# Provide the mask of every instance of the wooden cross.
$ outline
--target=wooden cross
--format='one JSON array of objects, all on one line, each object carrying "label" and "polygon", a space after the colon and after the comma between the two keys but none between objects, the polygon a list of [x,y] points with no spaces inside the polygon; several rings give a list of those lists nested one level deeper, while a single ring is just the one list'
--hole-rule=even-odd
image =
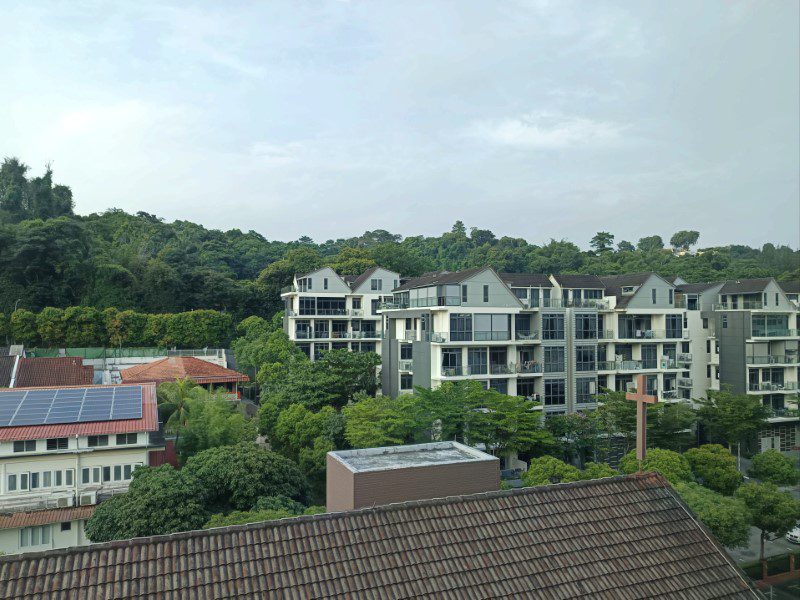
[{"label": "wooden cross", "polygon": [[637,430],[636,455],[641,467],[641,462],[645,460],[646,450],[646,404],[657,403],[657,396],[651,396],[646,394],[646,379],[645,375],[639,375],[636,379],[636,392],[626,392],[626,399],[637,402]]}]

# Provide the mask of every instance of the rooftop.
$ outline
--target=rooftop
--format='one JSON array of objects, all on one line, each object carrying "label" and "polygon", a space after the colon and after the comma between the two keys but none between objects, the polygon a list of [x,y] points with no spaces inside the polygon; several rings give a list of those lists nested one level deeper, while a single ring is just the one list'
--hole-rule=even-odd
[{"label": "rooftop", "polygon": [[434,443],[338,451],[330,453],[352,471],[357,472],[375,471],[479,461],[498,461],[496,457],[490,455],[456,442],[449,441]]},{"label": "rooftop", "polygon": [[411,278],[397,287],[394,291],[400,291],[437,285],[454,284],[458,284],[490,267],[479,267],[454,272],[446,271],[440,271],[427,273],[415,278]]},{"label": "rooftop", "polygon": [[10,386],[11,379],[17,358],[16,356],[0,355],[0,388],[6,388]]},{"label": "rooftop", "polygon": [[800,293],[800,280],[794,280],[790,281],[779,281],[778,283],[781,288],[785,293],[796,294]]},{"label": "rooftop", "polygon": [[707,530],[693,516],[663,477],[653,473],[410,502],[337,513],[331,513],[17,555],[0,556],[0,597],[5,599],[64,598],[268,598],[437,598],[493,597],[512,598],[620,597],[704,599],[712,597],[759,598],[758,594]]},{"label": "rooftop", "polygon": [[20,358],[19,364],[14,386],[16,388],[22,388],[56,386],[93,385],[94,369],[91,365],[83,365],[83,359],[79,357],[53,357],[51,358]]},{"label": "rooftop", "polygon": [[501,280],[509,286],[518,287],[540,287],[551,288],[554,286],[546,274],[526,273],[499,273]]},{"label": "rooftop", "polygon": [[604,289],[605,286],[599,277],[595,275],[577,274],[553,274],[552,276],[562,288],[575,289]]},{"label": "rooftop", "polygon": [[74,507],[22,512],[8,513],[4,514],[0,512],[0,529],[8,529],[49,524],[77,520],[84,520],[90,518],[96,507],[95,505],[87,506]]},{"label": "rooftop", "polygon": [[161,383],[188,378],[200,384],[247,382],[250,378],[246,375],[238,372],[195,357],[181,356],[174,356],[135,366],[121,371],[121,376],[124,383],[135,383],[148,382]]},{"label": "rooftop", "polygon": [[762,292],[773,279],[774,278],[759,278],[757,279],[742,279],[725,281],[719,293],[722,294],[742,294]]}]

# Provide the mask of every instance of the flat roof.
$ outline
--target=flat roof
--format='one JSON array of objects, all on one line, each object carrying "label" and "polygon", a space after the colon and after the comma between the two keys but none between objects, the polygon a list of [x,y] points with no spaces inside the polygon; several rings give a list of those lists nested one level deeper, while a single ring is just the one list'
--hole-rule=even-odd
[{"label": "flat roof", "polygon": [[452,441],[421,444],[361,449],[329,452],[337,459],[353,472],[381,471],[401,468],[435,466],[446,464],[474,462],[491,460],[497,462],[498,458],[468,446]]}]

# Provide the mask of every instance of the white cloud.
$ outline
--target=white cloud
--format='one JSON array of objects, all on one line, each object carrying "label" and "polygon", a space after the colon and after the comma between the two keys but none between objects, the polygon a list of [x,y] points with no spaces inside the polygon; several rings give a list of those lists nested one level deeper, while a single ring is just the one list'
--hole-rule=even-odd
[{"label": "white cloud", "polygon": [[547,149],[583,146],[602,146],[617,143],[620,139],[624,127],[613,122],[592,120],[584,117],[563,115],[559,113],[543,112],[535,112],[513,118],[481,120],[468,127],[467,135],[497,145]]}]

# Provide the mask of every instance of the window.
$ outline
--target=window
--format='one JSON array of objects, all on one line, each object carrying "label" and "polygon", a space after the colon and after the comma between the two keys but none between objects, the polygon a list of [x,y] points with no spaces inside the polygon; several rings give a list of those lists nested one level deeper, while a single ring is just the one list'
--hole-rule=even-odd
[{"label": "window", "polygon": [[489,285],[484,285],[483,288],[483,302],[488,304],[489,300]]},{"label": "window", "polygon": [[35,546],[49,544],[50,542],[50,525],[41,525],[43,526],[28,527],[20,529],[20,547]]},{"label": "window", "polygon": [[488,356],[486,348],[470,348],[468,351],[468,362],[470,374],[474,375],[481,374],[487,374],[488,370]]},{"label": "window", "polygon": [[28,490],[29,488],[29,474],[27,473],[21,473],[19,476],[19,484],[20,482],[19,489],[22,490]]},{"label": "window", "polygon": [[651,289],[651,294],[652,304],[656,304],[657,302],[657,292],[656,288],[652,288],[654,289]]},{"label": "window", "polygon": [[381,291],[382,289],[382,280],[380,279],[371,279],[371,290],[376,291]]},{"label": "window", "polygon": [[116,434],[116,445],[127,445],[136,444],[138,440],[138,433],[128,433],[124,434]]},{"label": "window", "polygon": [[123,470],[123,476],[124,480],[129,480],[132,478],[132,474],[133,466],[131,465],[124,465]]},{"label": "window", "polygon": [[352,307],[354,310],[358,310],[362,308],[362,302],[361,298],[353,298],[352,301]]},{"label": "window", "polygon": [[708,318],[702,318],[702,328],[704,329],[708,329]]},{"label": "window", "polygon": [[66,450],[68,447],[68,438],[52,438],[46,440],[46,449],[49,451],[62,450]]},{"label": "window", "polygon": [[413,375],[406,373],[400,374],[400,390],[413,390]]},{"label": "window", "polygon": [[81,483],[84,484],[89,484],[90,482],[90,476],[91,470],[88,468],[82,468],[81,473]]},{"label": "window", "polygon": [[398,286],[399,281],[396,279],[394,279],[393,282],[393,289],[396,289]]},{"label": "window", "polygon": [[400,344],[400,360],[413,360],[413,344]]},{"label": "window", "polygon": [[65,521],[67,522],[62,522],[60,525],[60,530],[63,532],[70,531],[71,529],[71,522],[69,521]]},{"label": "window", "polygon": [[669,289],[668,291],[669,303],[671,306],[674,302],[674,291],[673,289]]},{"label": "window", "polygon": [[31,473],[30,474],[30,488],[31,490],[40,488],[40,474],[37,472],[33,472]]},{"label": "window", "polygon": [[63,471],[59,470],[58,470],[54,472],[54,486],[59,487],[63,485]]},{"label": "window", "polygon": [[666,315],[666,337],[670,339],[681,338],[682,336],[682,327],[683,319],[682,315]]},{"label": "window", "polygon": [[594,396],[596,392],[596,382],[594,378],[587,378],[584,377],[576,379],[576,403],[580,403],[583,404],[595,402]]},{"label": "window", "polygon": [[542,339],[547,340],[561,340],[565,339],[564,328],[564,314],[546,314],[542,316]]},{"label": "window", "polygon": [[462,303],[466,303],[468,300],[468,286],[465,284],[461,286],[461,295]]},{"label": "window", "polygon": [[727,328],[728,326],[728,322],[727,315],[723,314],[722,317],[722,328]]},{"label": "window", "polygon": [[326,290],[327,290],[329,285],[328,281],[329,282],[328,278],[323,278],[323,289]]},{"label": "window", "polygon": [[98,435],[94,436],[88,436],[88,447],[101,447],[108,446],[108,435]]},{"label": "window", "polygon": [[544,372],[565,372],[565,350],[563,347],[553,346],[546,346],[544,349]]},{"label": "window", "polygon": [[10,474],[9,476],[8,474],[7,487],[7,491],[9,492],[16,491],[17,487],[17,475],[15,474]]},{"label": "window", "polygon": [[635,289],[635,286],[623,286],[621,289],[622,294],[630,294],[634,293]]},{"label": "window", "polygon": [[462,374],[462,353],[461,348],[446,348],[442,350],[442,374],[446,376],[457,376]]},{"label": "window", "polygon": [[13,450],[15,453],[24,452],[32,452],[36,451],[36,440],[26,440],[24,441],[15,441],[13,444]]},{"label": "window", "polygon": [[593,314],[577,314],[575,317],[575,339],[597,339],[597,335],[598,325],[597,316]]},{"label": "window", "polygon": [[111,475],[112,471],[110,466],[106,466],[102,467],[102,481],[105,482],[111,481]]},{"label": "window", "polygon": [[65,471],[65,484],[68,486],[72,486],[74,483],[74,469],[69,469]]},{"label": "window", "polygon": [[706,367],[706,376],[707,378],[711,378],[711,367],[712,366],[708,365]]},{"label": "window", "polygon": [[113,468],[113,477],[114,481],[120,481],[122,478],[122,465],[115,465]]},{"label": "window", "polygon": [[545,379],[544,384],[544,403],[546,406],[559,405],[565,405],[565,381],[562,379]]},{"label": "window", "polygon": [[779,304],[779,293],[775,293],[775,306],[777,307]]},{"label": "window", "polygon": [[472,314],[450,314],[450,337],[451,341],[472,341]]},{"label": "window", "polygon": [[42,473],[42,486],[43,488],[52,487],[52,472],[50,471],[45,471],[43,472]]},{"label": "window", "polygon": [[579,371],[596,371],[596,348],[593,346],[576,346],[575,350],[576,370]]},{"label": "window", "polygon": [[377,314],[379,309],[380,309],[380,300],[376,299],[372,299],[374,300],[371,300],[371,312],[372,316]]},{"label": "window", "polygon": [[316,298],[310,297],[301,297],[299,300],[299,315],[312,315],[316,313]]},{"label": "window", "polygon": [[657,350],[657,344],[643,344],[641,347],[641,352],[642,368],[647,369],[654,369],[658,367]]}]

